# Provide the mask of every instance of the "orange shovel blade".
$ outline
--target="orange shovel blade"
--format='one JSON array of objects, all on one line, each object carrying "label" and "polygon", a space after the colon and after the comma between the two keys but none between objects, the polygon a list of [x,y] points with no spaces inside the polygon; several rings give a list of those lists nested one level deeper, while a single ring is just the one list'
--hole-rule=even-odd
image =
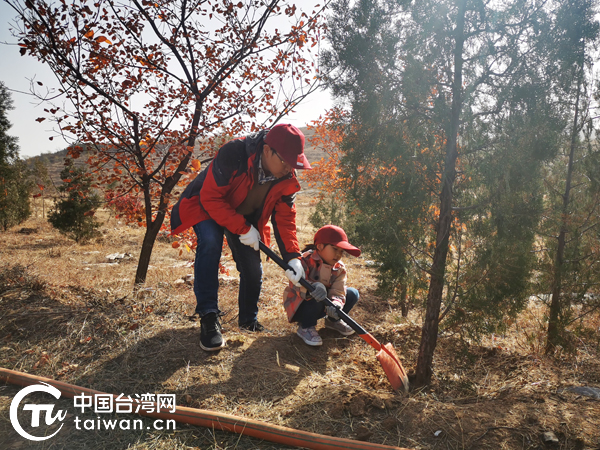
[{"label": "orange shovel blade", "polygon": [[398,391],[400,388],[404,387],[405,392],[409,392],[409,383],[407,375],[391,343],[384,344],[376,355],[388,379],[394,390]]}]

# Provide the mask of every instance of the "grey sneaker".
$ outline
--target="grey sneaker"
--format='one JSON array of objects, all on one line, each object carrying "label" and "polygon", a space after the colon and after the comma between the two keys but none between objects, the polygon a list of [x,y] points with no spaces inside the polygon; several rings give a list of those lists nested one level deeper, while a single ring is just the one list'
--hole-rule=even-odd
[{"label": "grey sneaker", "polygon": [[303,328],[300,325],[297,330],[297,335],[302,338],[304,342],[308,345],[313,346],[321,346],[323,342],[317,331],[315,327]]},{"label": "grey sneaker", "polygon": [[342,320],[333,321],[327,317],[325,319],[325,327],[336,331],[345,336],[353,335],[356,332]]}]

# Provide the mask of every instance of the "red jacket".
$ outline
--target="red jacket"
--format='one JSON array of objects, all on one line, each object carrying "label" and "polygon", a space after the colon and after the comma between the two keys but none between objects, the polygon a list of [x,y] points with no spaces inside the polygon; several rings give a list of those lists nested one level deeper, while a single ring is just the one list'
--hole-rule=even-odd
[{"label": "red jacket", "polygon": [[[171,235],[177,234],[200,222],[211,218],[234,234],[243,234],[249,231],[250,224],[243,215],[236,212],[236,208],[244,201],[254,182],[254,169],[264,144],[263,139],[268,129],[244,138],[235,139],[222,146],[213,160],[186,188],[171,213]],[[294,172],[288,176],[274,181],[266,196],[256,225],[264,243],[270,246],[270,228],[267,222],[271,219],[276,240],[285,261],[301,256],[296,234],[296,219],[295,194],[301,189]]]}]

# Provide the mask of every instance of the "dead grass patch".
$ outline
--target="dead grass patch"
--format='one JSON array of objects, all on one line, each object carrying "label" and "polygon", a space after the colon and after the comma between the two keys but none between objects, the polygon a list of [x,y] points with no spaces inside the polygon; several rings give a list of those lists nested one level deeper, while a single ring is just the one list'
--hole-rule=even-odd
[{"label": "dead grass patch", "polygon": [[[554,432],[562,449],[600,449],[600,401],[568,391],[567,386],[600,386],[597,328],[600,324],[597,316],[585,317],[576,332],[580,345],[576,354],[558,354],[550,358],[539,352],[544,308],[533,304],[503,336],[488,336],[483,343],[467,343],[454,336],[441,336],[435,358],[435,380],[431,388],[406,395],[393,393],[372,349],[358,337],[343,338],[321,327],[324,346],[310,349],[295,334],[295,326],[287,323],[280,299],[286,282],[281,270],[273,262],[264,262],[265,278],[259,318],[268,331],[258,334],[240,331],[237,326],[237,283],[235,267],[229,256],[224,262],[231,272],[222,278],[220,295],[227,348],[215,354],[204,353],[198,346],[199,323],[189,319],[196,305],[191,286],[176,281],[193,272],[190,263],[194,255],[173,250],[168,240],[157,241],[145,289],[134,293],[132,287],[143,230],[122,225],[112,218],[102,226],[103,238],[84,245],[77,245],[55,232],[42,220],[33,220],[23,226],[37,231],[29,235],[14,229],[0,235],[0,364],[5,367],[116,394],[173,393],[181,405],[217,411],[313,432],[418,449],[543,449],[541,434],[546,431]],[[13,386],[0,386],[0,448],[278,449],[282,446],[236,435],[180,425],[176,431],[81,431],[68,424],[51,442],[33,445],[16,435],[7,416],[11,400],[19,389]],[[420,318],[415,314],[398,324],[399,307],[375,295],[375,275],[362,258],[348,258],[351,285],[360,288],[361,299],[352,316],[382,342],[392,342],[408,370],[415,364],[420,337]],[[299,232],[301,243],[310,242],[314,230],[309,226],[310,195],[299,196]],[[105,256],[115,253],[128,253],[133,256],[110,264]],[[72,401],[63,400],[59,408],[74,410]]]}]

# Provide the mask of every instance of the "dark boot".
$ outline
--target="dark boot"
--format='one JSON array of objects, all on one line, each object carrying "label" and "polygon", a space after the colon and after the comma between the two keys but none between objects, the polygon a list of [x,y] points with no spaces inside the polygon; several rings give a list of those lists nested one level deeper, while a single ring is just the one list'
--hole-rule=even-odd
[{"label": "dark boot", "polygon": [[200,347],[206,351],[215,351],[225,347],[225,341],[222,336],[221,331],[221,326],[218,317],[216,313],[209,313],[201,318],[201,326]]},{"label": "dark boot", "polygon": [[239,325],[240,329],[246,330],[254,332],[260,332],[264,331],[264,326],[260,324],[257,320],[254,321]]}]

